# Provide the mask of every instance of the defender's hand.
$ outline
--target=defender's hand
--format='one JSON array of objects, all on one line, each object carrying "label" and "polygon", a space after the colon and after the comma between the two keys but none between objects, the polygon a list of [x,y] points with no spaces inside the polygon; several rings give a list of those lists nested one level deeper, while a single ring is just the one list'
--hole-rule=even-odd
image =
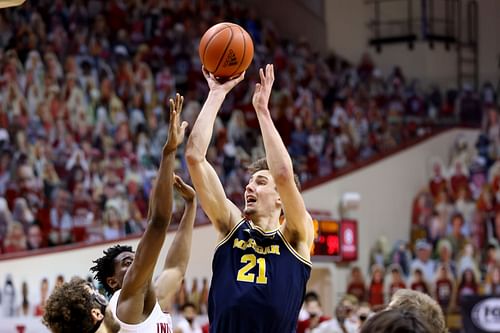
[{"label": "defender's hand", "polygon": [[175,190],[179,193],[186,202],[191,202],[195,200],[196,194],[195,190],[190,186],[183,181],[182,178],[177,175],[174,174],[174,186]]},{"label": "defender's hand", "polygon": [[174,102],[173,98],[169,100],[170,108],[170,118],[169,125],[168,138],[166,143],[163,149],[163,153],[166,154],[170,153],[176,150],[178,146],[182,143],[185,134],[185,130],[188,124],[186,121],[180,122],[182,108],[184,97],[177,93]]}]

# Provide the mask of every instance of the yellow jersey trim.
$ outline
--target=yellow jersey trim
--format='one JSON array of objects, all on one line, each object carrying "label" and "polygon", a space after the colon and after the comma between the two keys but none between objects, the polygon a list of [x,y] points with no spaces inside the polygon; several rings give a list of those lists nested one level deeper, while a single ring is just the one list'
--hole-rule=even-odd
[{"label": "yellow jersey trim", "polygon": [[265,236],[271,236],[275,235],[278,230],[279,232],[280,227],[279,226],[275,229],[270,231],[266,231],[262,228],[261,227],[256,225],[250,220],[248,220],[251,227],[253,229]]},{"label": "yellow jersey trim", "polygon": [[312,267],[312,262],[299,254],[288,241],[284,235],[279,229],[278,232],[284,243],[289,250],[298,260],[307,265],[311,267]]},{"label": "yellow jersey trim", "polygon": [[227,235],[216,245],[215,250],[215,251],[222,245],[227,242],[241,225],[242,224],[247,220],[243,219],[241,221],[236,224],[235,225]]}]

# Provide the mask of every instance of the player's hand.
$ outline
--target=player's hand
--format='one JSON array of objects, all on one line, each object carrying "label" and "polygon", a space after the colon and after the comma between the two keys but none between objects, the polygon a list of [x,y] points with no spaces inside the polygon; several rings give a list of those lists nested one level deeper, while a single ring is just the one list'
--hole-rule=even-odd
[{"label": "player's hand", "polygon": [[259,73],[261,81],[260,83],[256,83],[255,90],[252,100],[252,104],[257,112],[260,112],[268,109],[268,106],[274,80],[274,66],[271,64],[267,64],[265,70],[265,74],[262,68],[259,69]]},{"label": "player's hand", "polygon": [[196,194],[195,190],[190,186],[183,181],[182,178],[177,175],[174,174],[174,186],[175,190],[179,193],[186,202],[191,202],[195,200]]},{"label": "player's hand", "polygon": [[179,145],[183,142],[186,128],[188,124],[185,120],[181,124],[180,118],[183,105],[183,96],[177,93],[174,102],[173,98],[169,100],[170,108],[170,118],[169,125],[168,138],[166,143],[163,149],[163,153],[166,154],[170,153],[176,150]]},{"label": "player's hand", "polygon": [[208,72],[205,68],[206,67],[202,67],[202,69],[204,76],[207,81],[210,91],[215,92],[221,92],[225,94],[226,94],[230,91],[240,82],[244,79],[245,73],[245,72],[241,73],[239,76],[232,78],[228,80],[223,83],[219,82],[213,74]]}]

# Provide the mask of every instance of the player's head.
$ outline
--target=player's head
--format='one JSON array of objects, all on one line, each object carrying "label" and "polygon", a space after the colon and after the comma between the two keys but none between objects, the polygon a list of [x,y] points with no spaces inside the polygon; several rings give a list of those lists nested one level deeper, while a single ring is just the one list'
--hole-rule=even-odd
[{"label": "player's head", "polygon": [[388,310],[380,311],[368,319],[362,327],[360,333],[434,333],[424,319],[417,314],[412,312],[409,312],[398,309],[390,309]]},{"label": "player's head", "polygon": [[357,310],[359,303],[358,304],[358,299],[354,296],[347,294],[341,298],[335,309],[335,317],[336,317],[338,321],[343,323],[347,318],[351,317],[356,310]]},{"label": "player's head", "polygon": [[304,304],[304,308],[311,318],[314,317],[321,316],[323,312],[321,305],[319,300],[310,300],[310,301]]},{"label": "player's head", "polygon": [[107,307],[107,300],[95,290],[91,284],[80,278],[73,278],[72,280],[55,289],[48,299],[45,308],[45,313],[43,317],[43,323],[54,333],[70,332],[81,333],[89,333],[93,332],[106,333],[117,333],[120,328],[113,315]]},{"label": "player's head", "polygon": [[399,289],[394,293],[388,306],[389,309],[398,309],[419,314],[426,322],[435,333],[445,333],[447,332],[445,320],[442,310],[436,301],[426,294],[416,291],[408,289]]},{"label": "player's head", "polygon": [[304,299],[304,303],[307,303],[311,301],[319,301],[319,295],[314,291],[309,291],[305,294]]},{"label": "player's head", "polygon": [[182,305],[181,309],[183,317],[191,324],[193,323],[196,318],[197,314],[197,312],[195,304],[190,302],[187,302]]},{"label": "player's head", "polygon": [[424,279],[422,270],[419,268],[415,268],[413,272],[414,276],[414,278],[413,276],[415,282],[422,282]]},{"label": "player's head", "polygon": [[[273,177],[270,173],[266,158],[262,158],[254,162],[248,167],[251,177],[245,189],[245,207],[244,211],[245,215],[252,217],[253,216],[266,215],[275,210],[281,210],[281,200]],[[294,175],[295,183],[300,191],[300,184],[297,176]]]},{"label": "player's head", "polygon": [[104,256],[94,260],[95,266],[91,267],[90,269],[94,274],[95,279],[99,281],[108,295],[112,295],[117,290],[121,289],[125,274],[132,263],[134,259],[134,253],[131,246],[126,246],[116,245],[103,251]]}]

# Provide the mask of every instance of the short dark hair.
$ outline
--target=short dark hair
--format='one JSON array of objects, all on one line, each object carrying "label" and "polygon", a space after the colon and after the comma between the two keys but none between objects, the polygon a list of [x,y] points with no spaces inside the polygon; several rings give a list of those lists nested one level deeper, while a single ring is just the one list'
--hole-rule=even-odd
[{"label": "short dark hair", "polygon": [[[253,174],[259,171],[264,170],[269,170],[269,167],[266,158],[262,158],[255,161],[248,166],[247,169],[250,174]],[[300,181],[298,176],[294,173],[294,181],[299,191],[301,191],[301,186]]]},{"label": "short dark hair", "polygon": [[82,333],[90,331],[94,325],[91,314],[91,311],[95,306],[91,293],[84,286],[88,283],[84,280],[79,278],[74,278],[69,282],[67,282],[56,288],[54,290],[46,302],[45,311],[42,321],[44,325],[48,327],[52,332],[57,333],[71,332]]},{"label": "short dark hair", "polygon": [[183,304],[180,309],[182,311],[186,310],[185,309],[190,307],[196,310],[196,308],[197,308],[195,304],[191,302],[187,302]]},{"label": "short dark hair", "polygon": [[115,272],[115,266],[114,259],[120,254],[124,252],[133,252],[132,247],[130,246],[115,245],[103,251],[104,254],[105,255],[93,261],[96,265],[90,268],[90,271],[94,273],[94,278],[101,284],[108,296],[112,295],[114,291],[107,283],[107,278],[113,276]]},{"label": "short dark hair", "polygon": [[314,291],[310,291],[306,293],[304,297],[304,302],[315,301],[319,301],[319,295]]},{"label": "short dark hair", "polygon": [[387,310],[384,310],[377,313],[368,319],[361,328],[360,333],[433,333],[426,322],[416,313],[407,311],[403,311],[399,309],[391,309]]},{"label": "short dark hair", "polygon": [[462,225],[464,223],[464,219],[463,215],[459,212],[455,212],[452,216],[450,220],[450,222],[452,222],[456,219],[460,219]]}]

